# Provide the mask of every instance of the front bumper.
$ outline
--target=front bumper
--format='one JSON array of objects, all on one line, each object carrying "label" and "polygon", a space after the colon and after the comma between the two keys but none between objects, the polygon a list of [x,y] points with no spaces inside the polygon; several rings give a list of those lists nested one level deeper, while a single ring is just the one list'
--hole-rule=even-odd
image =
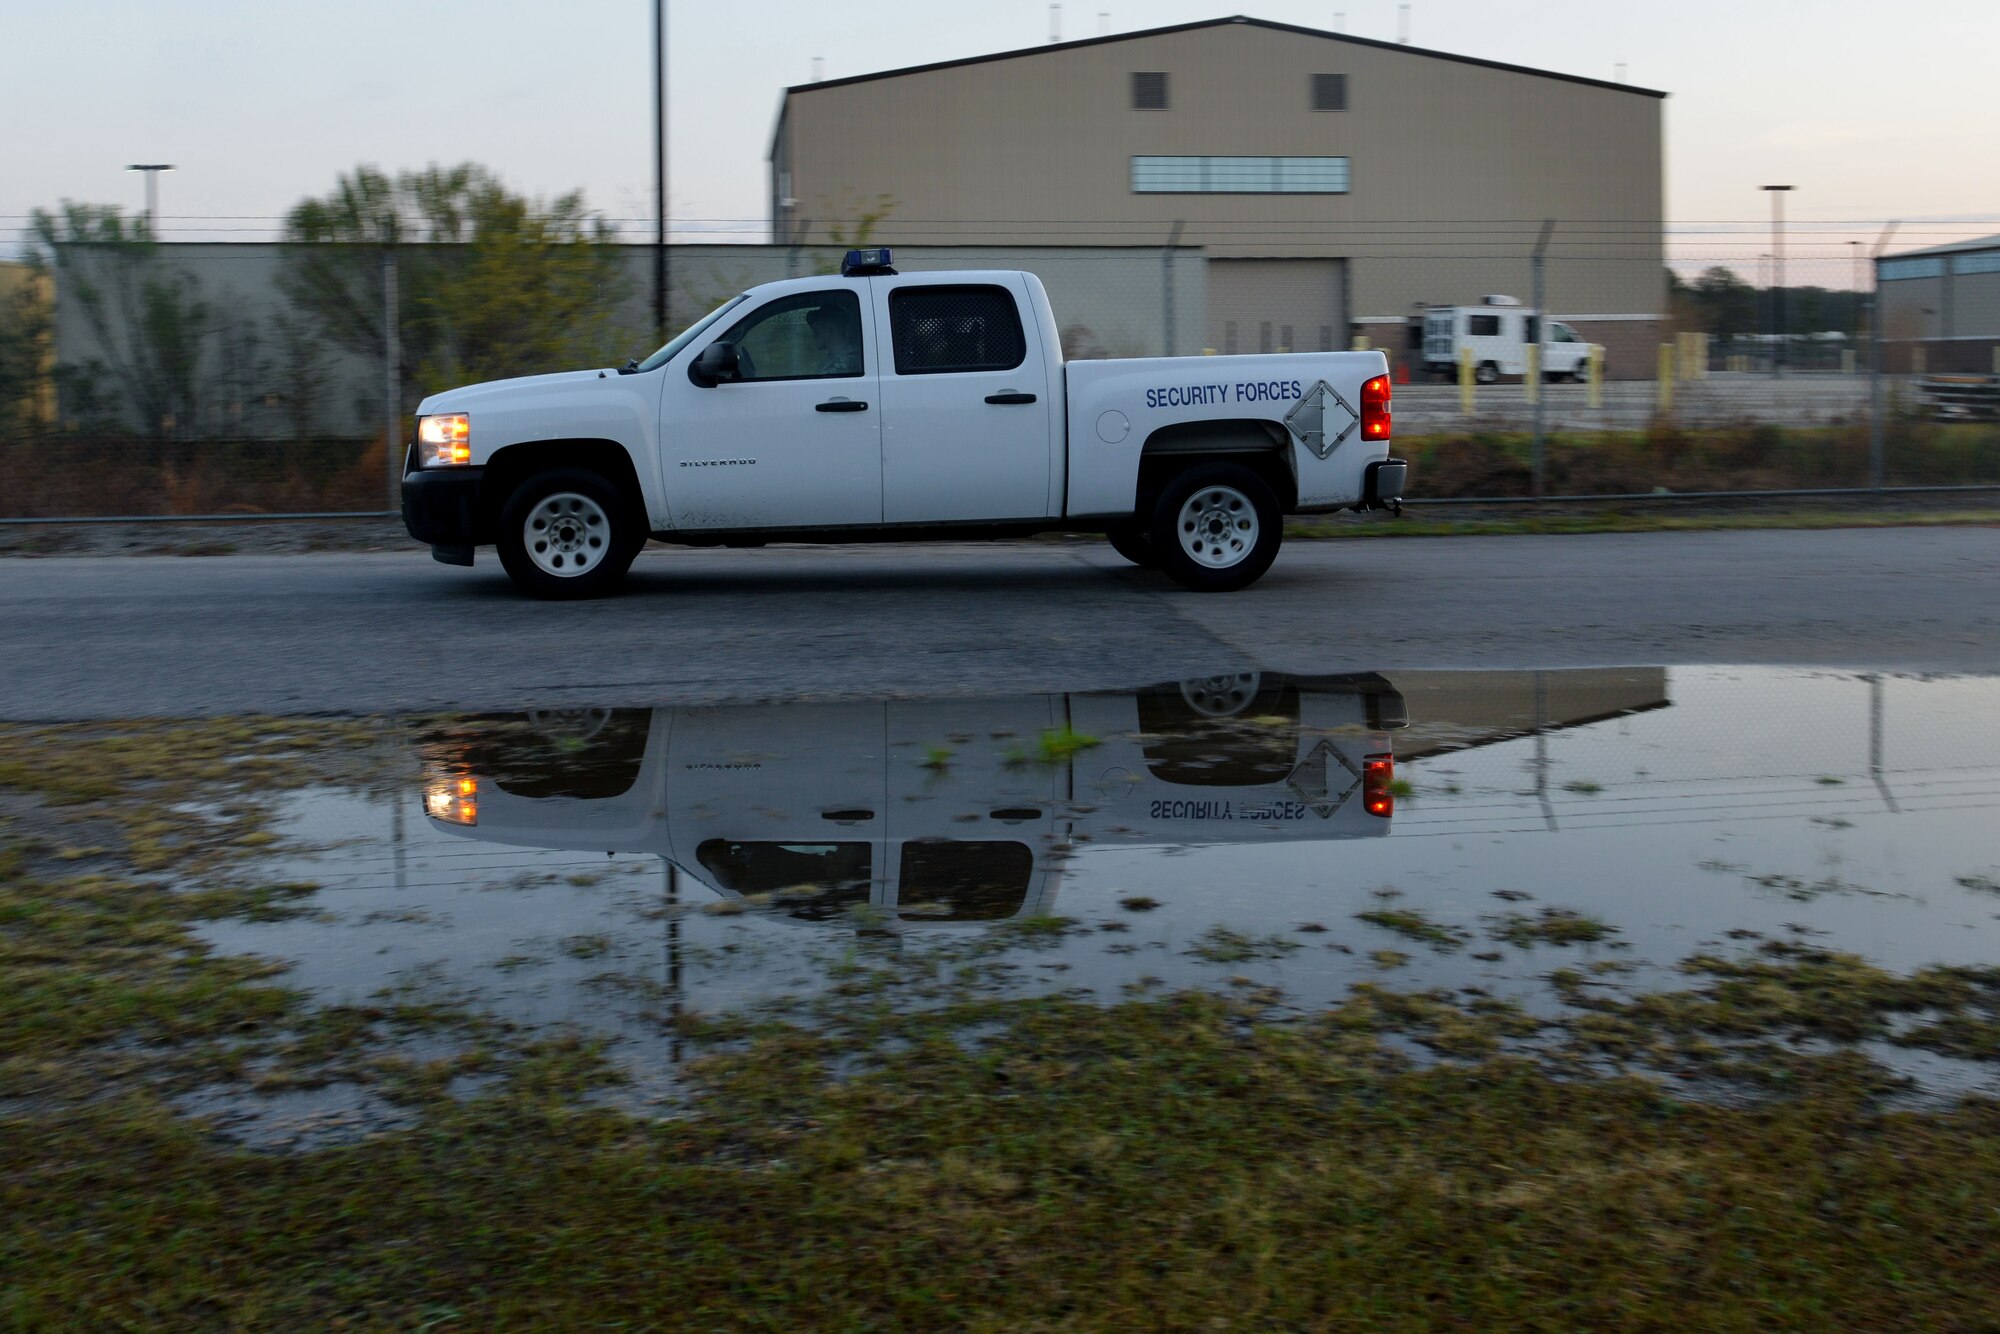
[{"label": "front bumper", "polygon": [[401,490],[401,513],[407,530],[415,540],[440,548],[468,548],[489,538],[480,531],[479,495],[483,481],[483,467],[444,469],[409,469],[404,473]]}]

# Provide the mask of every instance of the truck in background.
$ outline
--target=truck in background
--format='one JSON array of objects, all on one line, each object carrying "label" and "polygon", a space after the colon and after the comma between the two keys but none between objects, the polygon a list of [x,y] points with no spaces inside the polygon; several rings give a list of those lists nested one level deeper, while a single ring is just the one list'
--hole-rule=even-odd
[{"label": "truck in background", "polygon": [[1546,339],[1542,331],[1542,312],[1523,307],[1516,298],[1498,294],[1486,296],[1478,306],[1433,306],[1424,313],[1423,368],[1434,377],[1455,376],[1463,354],[1469,353],[1476,381],[1492,385],[1503,376],[1526,376],[1528,348],[1540,342],[1541,373],[1547,379],[1580,381],[1587,376],[1591,348],[1571,327],[1560,321],[1549,320]]}]

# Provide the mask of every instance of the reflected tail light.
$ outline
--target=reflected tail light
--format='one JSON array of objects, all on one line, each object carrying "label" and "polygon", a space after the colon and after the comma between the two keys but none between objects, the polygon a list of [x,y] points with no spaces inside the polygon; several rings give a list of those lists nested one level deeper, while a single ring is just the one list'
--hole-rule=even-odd
[{"label": "reflected tail light", "polygon": [[1365,441],[1389,441],[1392,435],[1391,380],[1387,374],[1371,378],[1363,384],[1361,395],[1361,435]]},{"label": "reflected tail light", "polygon": [[1384,753],[1366,757],[1363,766],[1363,806],[1369,815],[1387,818],[1393,815],[1394,801],[1392,786],[1394,779],[1394,763],[1392,754]]}]

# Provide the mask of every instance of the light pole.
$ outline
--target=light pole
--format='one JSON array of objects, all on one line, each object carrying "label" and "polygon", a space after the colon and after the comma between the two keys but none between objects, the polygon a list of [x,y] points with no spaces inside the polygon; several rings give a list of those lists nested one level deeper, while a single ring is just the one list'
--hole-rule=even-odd
[{"label": "light pole", "polygon": [[668,166],[666,53],[667,49],[667,0],[655,0],[653,8],[653,136],[656,220],[653,304],[657,339],[663,342],[668,336],[668,318],[669,262],[667,248],[667,182]]},{"label": "light pole", "polygon": [[175,169],[174,164],[129,164],[127,170],[145,173],[146,210],[145,215],[148,230],[157,240],[158,173]]},{"label": "light pole", "polygon": [[1767,185],[1760,188],[1772,195],[1772,254],[1773,258],[1772,311],[1773,332],[1776,336],[1771,371],[1773,378],[1780,377],[1786,357],[1786,316],[1784,296],[1784,268],[1782,244],[1783,222],[1783,196],[1795,187],[1788,185]]}]

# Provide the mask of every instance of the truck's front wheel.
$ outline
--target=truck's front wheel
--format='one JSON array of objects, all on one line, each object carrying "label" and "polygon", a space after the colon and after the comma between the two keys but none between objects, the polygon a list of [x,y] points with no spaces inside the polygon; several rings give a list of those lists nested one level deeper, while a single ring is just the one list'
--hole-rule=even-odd
[{"label": "truck's front wheel", "polygon": [[617,588],[647,536],[632,507],[602,475],[583,469],[553,469],[523,479],[502,508],[496,536],[499,558],[517,589],[547,600],[598,597]]},{"label": "truck's front wheel", "polygon": [[1195,466],[1173,478],[1160,495],[1152,521],[1151,546],[1160,568],[1182,586],[1194,591],[1217,592],[1243,588],[1261,577],[1274,561],[1282,540],[1282,517],[1278,500],[1267,483],[1253,471],[1236,463],[1214,462]]}]

